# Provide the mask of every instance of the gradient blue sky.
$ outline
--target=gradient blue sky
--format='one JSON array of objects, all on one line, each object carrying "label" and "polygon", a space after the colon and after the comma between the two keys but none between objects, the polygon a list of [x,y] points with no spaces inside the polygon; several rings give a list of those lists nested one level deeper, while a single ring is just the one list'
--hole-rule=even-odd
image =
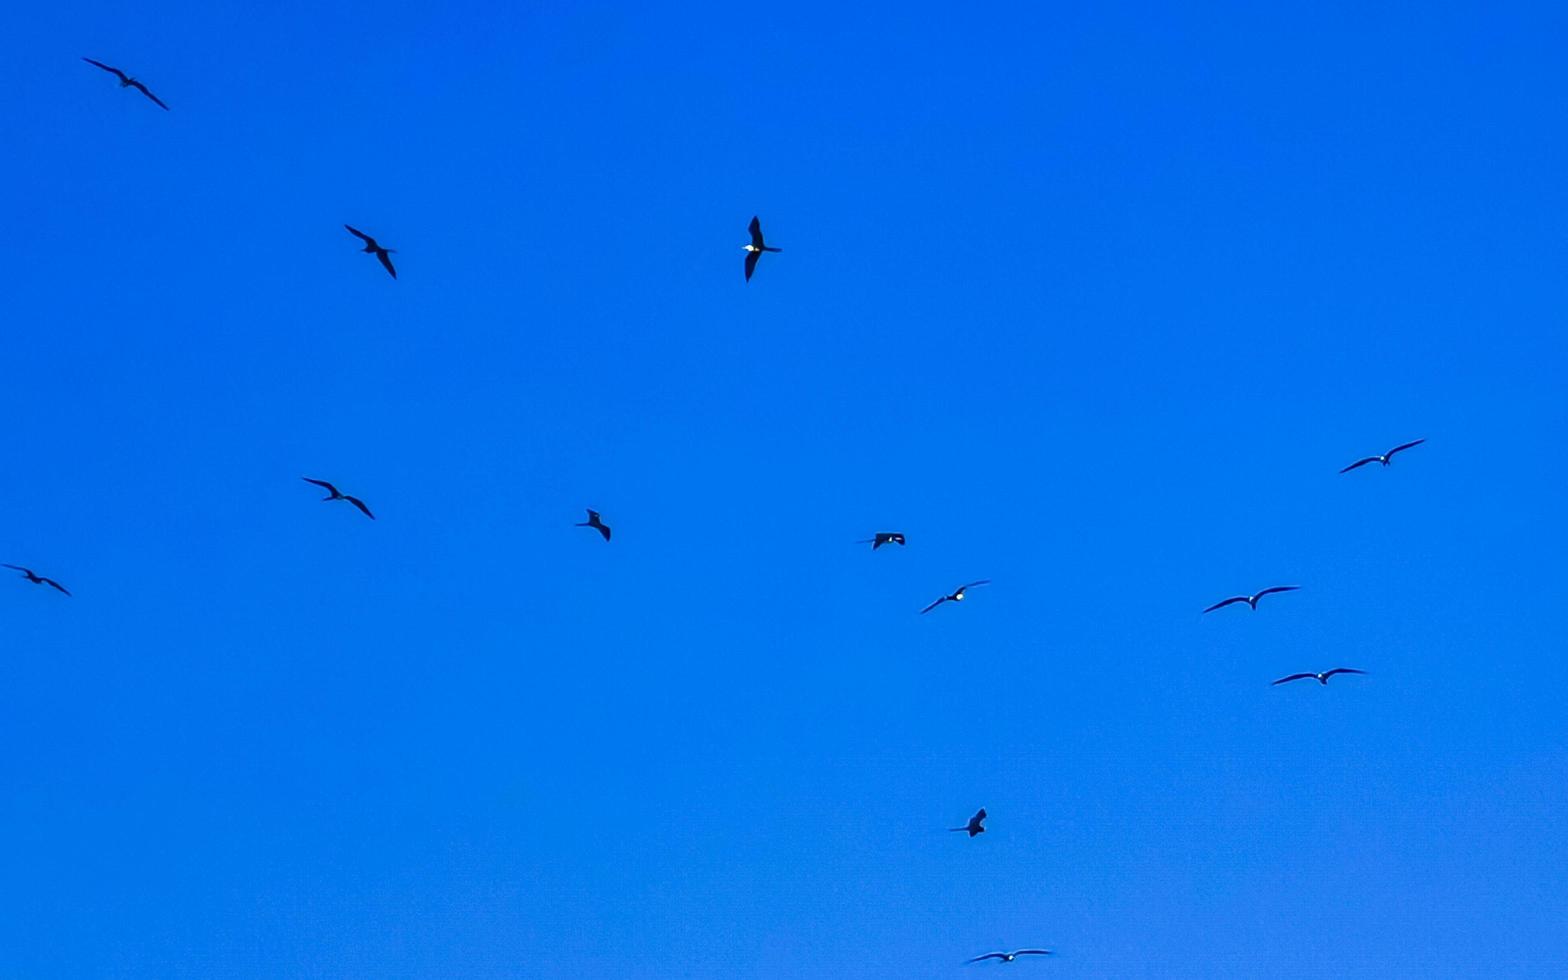
[{"label": "gradient blue sky", "polygon": [[[73,587],[74,599],[1,577],[0,975],[129,977],[935,978],[995,971],[1055,977],[1560,977],[1568,902],[1568,667],[1563,657],[1567,213],[1562,4],[1162,4],[319,4],[285,3],[28,4],[11,12],[5,39],[0,259],[5,282],[0,560],[32,565]],[[743,284],[740,246],[753,213],[783,249]],[[1049,962],[961,967],[991,947],[1041,944],[1059,951]],[[1304,587],[1261,606],[1198,615],[1214,599],[1281,582]],[[400,250],[397,283],[356,250],[347,221]],[[379,521],[318,501],[305,473],[365,496]],[[167,114],[78,59],[125,66],[171,105]],[[1270,689],[1274,676],[1342,664],[1371,676]],[[1337,474],[1354,457],[1426,436],[1392,467]],[[995,583],[923,618],[916,610],[960,581]],[[882,529],[907,532],[909,547],[872,552],[851,542]],[[943,832],[984,805],[991,831],[975,841]],[[615,542],[572,527],[586,505],[604,511]]]}]

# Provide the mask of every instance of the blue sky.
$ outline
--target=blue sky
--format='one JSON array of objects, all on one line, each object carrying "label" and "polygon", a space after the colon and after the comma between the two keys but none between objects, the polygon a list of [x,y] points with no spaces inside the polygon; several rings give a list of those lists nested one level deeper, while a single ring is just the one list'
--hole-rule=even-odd
[{"label": "blue sky", "polygon": [[[0,690],[1,973],[17,976],[698,978],[943,977],[995,969],[1061,977],[1470,977],[1554,975],[1568,906],[1562,564],[1565,165],[1559,4],[1445,4],[1420,10],[1225,4],[971,5],[285,4],[34,5],[11,16],[0,219],[7,313],[0,558],[60,578],[74,598],[0,577],[6,646]],[[753,213],[783,251],[743,284],[741,244]],[[1058,950],[1052,961],[963,967],[979,951],[1035,944]],[[341,228],[347,221],[399,250],[393,283]],[[78,59],[125,66],[172,106],[167,114]],[[307,474],[366,498],[378,521],[318,501]],[[1202,617],[1217,598],[1285,582],[1302,591]],[[1345,664],[1370,675],[1270,689],[1273,677]],[[1336,474],[1351,459],[1421,437],[1392,467]],[[995,582],[922,618],[921,605],[976,577]],[[616,529],[611,545],[573,525],[591,505]],[[981,805],[992,815],[983,838],[946,834]],[[878,529],[908,533],[904,550],[853,545]]]}]

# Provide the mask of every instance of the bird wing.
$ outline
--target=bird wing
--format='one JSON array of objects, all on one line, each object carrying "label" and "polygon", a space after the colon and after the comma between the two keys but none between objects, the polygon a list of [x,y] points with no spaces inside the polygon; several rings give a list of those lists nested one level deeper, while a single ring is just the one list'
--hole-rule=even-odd
[{"label": "bird wing", "polygon": [[755,247],[760,248],[764,247],[764,240],[760,225],[760,221],[758,217],[754,216],[749,224],[749,231],[751,239],[751,244]]},{"label": "bird wing", "polygon": [[607,542],[611,540],[611,529],[607,526],[601,523],[600,523],[595,526]]},{"label": "bird wing", "polygon": [[1339,667],[1328,671],[1323,674],[1325,679],[1336,674],[1366,674],[1367,672],[1363,670],[1352,668],[1347,668]]},{"label": "bird wing", "polygon": [[998,952],[991,952],[978,956],[974,957],[966,961],[968,963],[975,963],[990,959],[996,959],[1005,961],[1008,958],[1006,954]]},{"label": "bird wing", "polygon": [[393,278],[397,279],[397,274],[392,262],[388,250],[382,249],[376,252],[377,257],[381,263]]},{"label": "bird wing", "polygon": [[84,57],[82,60],[101,69],[114,74],[122,80],[126,80],[127,77],[123,71],[93,59]]},{"label": "bird wing", "polygon": [[1272,682],[1271,686],[1275,686],[1281,684],[1301,679],[1310,678],[1314,678],[1317,676],[1312,673],[1297,673],[1277,680]]},{"label": "bird wing", "polygon": [[746,281],[749,281],[753,274],[761,252],[752,251],[747,253],[745,259],[744,272]]},{"label": "bird wing", "polygon": [[1242,596],[1235,596],[1221,601],[1203,610],[1205,614],[1236,603],[1241,603],[1248,602],[1248,597]]},{"label": "bird wing", "polygon": [[129,82],[130,86],[138,90],[153,102],[167,111],[170,108],[156,96],[141,82],[133,80]]},{"label": "bird wing", "polygon": [[957,591],[962,591],[971,588],[987,584],[989,584],[991,580],[979,580],[965,584]]},{"label": "bird wing", "polygon": [[356,497],[349,495],[344,495],[343,499],[350,503],[374,521],[375,516],[361,500]]},{"label": "bird wing", "polygon": [[585,509],[589,519],[589,527],[600,520],[600,513],[592,509]]},{"label": "bird wing", "polygon": [[306,477],[301,478],[306,482],[325,489],[335,496],[339,494],[335,486],[329,482]]},{"label": "bird wing", "polygon": [[984,808],[980,808],[973,816],[972,820],[977,822],[982,821],[987,818],[987,812]]},{"label": "bird wing", "polygon": [[1051,951],[1044,949],[1020,949],[1013,952],[1013,956],[1034,954],[1035,955],[1051,955]]},{"label": "bird wing", "polygon": [[349,232],[371,245],[376,245],[375,241],[372,237],[353,227],[346,224],[344,226]]},{"label": "bird wing", "polygon": [[41,580],[46,584],[56,589],[69,597],[72,594],[63,585],[52,579],[45,577]]},{"label": "bird wing", "polygon": [[1298,590],[1300,586],[1277,586],[1262,590],[1256,596],[1260,598],[1267,595],[1281,593]]},{"label": "bird wing", "polygon": [[1374,456],[1361,459],[1347,466],[1340,471],[1341,474],[1345,473],[1370,463],[1379,461],[1380,457]]},{"label": "bird wing", "polygon": [[1400,445],[1388,451],[1387,456],[1391,457],[1395,454],[1402,451],[1419,445],[1425,442],[1425,438],[1417,440]]},{"label": "bird wing", "polygon": [[30,572],[30,570],[21,566],[0,563],[0,567],[8,568],[26,573]]},{"label": "bird wing", "polygon": [[936,600],[920,611],[923,614],[928,612],[935,608],[944,602],[949,601],[950,597],[948,596],[944,596]]}]

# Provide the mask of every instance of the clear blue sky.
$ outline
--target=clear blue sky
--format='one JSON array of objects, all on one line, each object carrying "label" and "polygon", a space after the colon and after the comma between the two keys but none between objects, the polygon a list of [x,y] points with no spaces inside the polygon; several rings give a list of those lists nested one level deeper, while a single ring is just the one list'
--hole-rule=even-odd
[{"label": "clear blue sky", "polygon": [[[1566,173],[1561,4],[1316,5],[1075,3],[1070,5],[285,3],[27,4],[8,19],[0,217],[5,316],[0,558],[60,578],[74,598],[1,577],[0,975],[129,977],[934,978],[995,972],[1058,977],[1560,977],[1568,891],[1564,524]],[[753,213],[783,249],[743,284],[741,244]],[[341,228],[347,221],[399,249],[396,283]],[[1054,947],[1047,962],[961,967],[988,948]],[[1201,617],[1214,599],[1285,582],[1301,592]],[[167,114],[79,58],[125,66],[170,104]],[[365,497],[379,521],[318,500],[305,474]],[[1371,675],[1270,689],[1273,677],[1345,664]],[[1393,466],[1336,474],[1347,461],[1421,436]],[[960,581],[995,582],[925,617],[916,610]],[[991,831],[974,841],[944,831],[984,805]],[[615,541],[572,527],[587,505],[604,511]],[[905,550],[853,545],[878,529],[907,532]]]}]

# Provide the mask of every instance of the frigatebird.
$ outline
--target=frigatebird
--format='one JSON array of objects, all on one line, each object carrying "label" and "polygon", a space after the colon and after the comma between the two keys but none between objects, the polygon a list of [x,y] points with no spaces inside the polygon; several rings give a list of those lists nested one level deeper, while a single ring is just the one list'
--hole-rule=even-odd
[{"label": "frigatebird", "polygon": [[611,538],[611,529],[603,523],[599,512],[590,508],[586,509],[588,516],[588,521],[578,523],[573,526],[582,527],[590,527],[599,531],[607,543]]},{"label": "frigatebird", "polygon": [[365,253],[375,254],[381,263],[393,278],[397,279],[397,274],[389,255],[397,251],[384,248],[372,237],[346,224],[343,226],[350,232],[365,242],[365,247],[361,250]]},{"label": "frigatebird", "polygon": [[1340,667],[1321,673],[1298,673],[1272,681],[1271,686],[1275,686],[1300,679],[1316,679],[1321,685],[1326,686],[1329,677],[1339,674],[1366,674],[1366,671],[1353,668]]},{"label": "frigatebird", "polygon": [[128,75],[121,70],[93,59],[84,57],[82,60],[101,69],[111,73],[118,77],[122,88],[135,88],[153,102],[167,111],[169,107],[156,96],[140,81]]},{"label": "frigatebird", "polygon": [[980,585],[989,584],[990,580],[978,580],[961,586],[952,593],[941,597],[920,611],[923,615],[945,602],[961,602],[965,597],[966,590]]},{"label": "frigatebird", "polygon": [[752,276],[760,255],[764,252],[782,252],[780,248],[769,246],[765,244],[758,217],[754,216],[749,225],[749,229],[751,241],[742,247],[747,253],[745,260],[745,278],[748,282]]},{"label": "frigatebird", "polygon": [[34,584],[48,585],[68,596],[72,594],[62,585],[53,579],[36,574],[33,570],[25,567],[8,564],[0,564],[0,567],[8,568],[22,572],[22,577]]},{"label": "frigatebird", "polygon": [[334,485],[328,482],[306,477],[301,477],[304,481],[328,490],[329,496],[322,498],[323,501],[343,500],[351,504],[373,520],[376,518],[362,500],[354,496],[341,493]]},{"label": "frigatebird", "polygon": [[974,963],[992,959],[1009,963],[1014,962],[1019,956],[1028,955],[1051,955],[1051,951],[1044,949],[1020,949],[1009,952],[999,951],[991,952],[969,959],[965,963]]},{"label": "frigatebird", "polygon": [[1392,458],[1397,453],[1424,443],[1427,439],[1423,438],[1397,446],[1382,455],[1375,455],[1360,459],[1339,471],[1342,474],[1373,462],[1378,462],[1385,467],[1389,466]]},{"label": "frigatebird", "polygon": [[970,818],[965,826],[961,827],[949,828],[949,832],[967,832],[970,838],[985,832],[982,822],[987,818],[987,811],[982,807]]},{"label": "frigatebird", "polygon": [[1298,590],[1300,586],[1277,586],[1265,589],[1253,595],[1247,596],[1234,596],[1221,601],[1203,610],[1205,614],[1233,604],[1246,603],[1255,611],[1258,601],[1266,595],[1281,593]]},{"label": "frigatebird", "polygon": [[877,532],[872,539],[863,539],[855,543],[871,543],[874,551],[886,544],[897,544],[901,546],[906,545],[905,534],[896,532]]}]

